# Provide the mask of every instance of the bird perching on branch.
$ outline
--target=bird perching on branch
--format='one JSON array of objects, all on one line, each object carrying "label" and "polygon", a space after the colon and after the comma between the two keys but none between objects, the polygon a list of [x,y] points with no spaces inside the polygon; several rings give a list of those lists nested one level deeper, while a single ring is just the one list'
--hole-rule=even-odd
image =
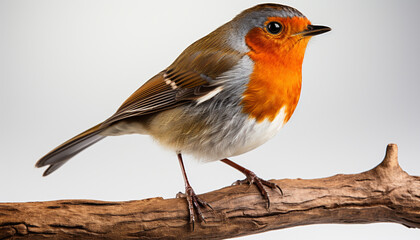
[{"label": "bird perching on branch", "polygon": [[274,136],[278,131],[291,117],[297,105],[300,96],[302,73],[302,64],[307,44],[312,36],[330,31],[329,27],[314,25],[300,12],[292,7],[276,4],[261,4],[244,11],[233,19],[191,45],[168,67],[153,77],[132,94],[111,117],[60,145],[44,156],[36,163],[37,167],[49,166],[44,175],[48,175],[56,170],[78,153],[86,148],[108,136],[138,133],[150,135],[162,145],[176,152],[185,181],[185,191],[190,213],[190,222],[194,223],[196,214],[203,219],[201,208],[211,206],[207,203],[199,199],[189,183],[183,164],[182,153],[190,154],[204,161],[221,161],[237,169],[246,175],[246,181],[255,184],[269,205],[269,199],[266,187],[281,190],[276,184],[259,178],[251,171],[233,162],[227,158],[245,153],[261,145]]}]

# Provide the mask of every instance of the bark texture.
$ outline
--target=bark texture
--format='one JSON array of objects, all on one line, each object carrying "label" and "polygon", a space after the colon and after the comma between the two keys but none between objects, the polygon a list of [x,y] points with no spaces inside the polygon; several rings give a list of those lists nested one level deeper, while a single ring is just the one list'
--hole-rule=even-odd
[{"label": "bark texture", "polygon": [[200,195],[201,198],[211,204],[214,210],[203,211],[207,222],[198,222],[192,231],[189,221],[186,199],[169,199],[155,198],[135,201],[119,202],[108,202],[92,200],[66,200],[43,202],[11,203],[0,203],[0,239],[141,239],[218,239],[253,234],[266,231],[303,225],[325,223],[360,223],[393,222],[414,228],[420,228],[420,177],[409,175],[399,167],[397,156],[397,145],[389,144],[384,161],[373,169],[362,173],[345,175],[341,174],[326,178],[309,180],[295,179],[272,180],[282,188],[285,195],[281,196],[278,192],[270,191],[271,205],[269,209],[266,208],[266,203],[254,186],[249,187],[245,185],[232,186]]}]

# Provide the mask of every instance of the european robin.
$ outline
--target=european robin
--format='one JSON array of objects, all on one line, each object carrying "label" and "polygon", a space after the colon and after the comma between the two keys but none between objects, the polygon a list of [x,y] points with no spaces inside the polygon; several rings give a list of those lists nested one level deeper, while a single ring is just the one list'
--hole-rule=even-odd
[{"label": "european robin", "polygon": [[289,120],[297,105],[300,96],[302,64],[307,43],[311,37],[329,31],[329,27],[313,25],[302,13],[292,7],[275,4],[261,4],[244,11],[228,22],[186,48],[170,66],[153,77],[132,94],[113,115],[101,123],[70,139],[49,152],[36,163],[36,167],[49,166],[44,173],[44,177],[56,170],[81,151],[108,136],[139,133],[150,135],[162,145],[176,152],[185,181],[185,190],[190,216],[190,223],[194,223],[196,214],[203,219],[201,208],[211,206],[199,199],[189,183],[183,164],[182,153],[187,153],[205,161],[214,161],[219,160],[237,169],[246,175],[246,182],[255,184],[269,205],[269,199],[266,187],[281,190],[277,185],[259,178],[251,171],[231,161],[227,158],[247,152],[261,145],[274,136],[283,125]]}]

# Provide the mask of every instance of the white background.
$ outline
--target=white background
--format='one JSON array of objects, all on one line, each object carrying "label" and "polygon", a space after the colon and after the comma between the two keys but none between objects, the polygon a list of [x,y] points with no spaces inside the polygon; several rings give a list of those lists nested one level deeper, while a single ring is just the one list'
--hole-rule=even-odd
[{"label": "white background", "polygon": [[[78,155],[51,176],[42,179],[42,169],[34,169],[35,162],[47,152],[64,141],[110,116],[129,95],[152,76],[166,67],[190,44],[231,19],[242,10],[256,5],[258,1],[243,0],[229,1],[80,1],[39,1],[0,0],[0,201],[5,202],[68,199],[128,200],[155,197],[171,198],[185,187],[175,154],[164,150],[147,136],[136,135],[107,138]],[[410,174],[420,176],[420,90],[419,1],[302,1],[282,1],[282,3],[298,8],[315,24],[331,26],[333,31],[313,38],[309,43],[303,66],[303,88],[300,102],[291,120],[276,137],[256,150],[232,159],[254,171],[263,178],[319,178],[341,173],[358,173],[374,167],[383,159],[386,145],[391,142],[398,143],[400,164]],[[419,239],[420,230],[409,229],[397,224],[380,224],[354,225],[314,225],[275,231],[242,238],[249,239]],[[186,156],[186,167],[190,180],[197,193],[208,192],[228,185],[243,177],[239,172],[219,162],[200,164]]]}]

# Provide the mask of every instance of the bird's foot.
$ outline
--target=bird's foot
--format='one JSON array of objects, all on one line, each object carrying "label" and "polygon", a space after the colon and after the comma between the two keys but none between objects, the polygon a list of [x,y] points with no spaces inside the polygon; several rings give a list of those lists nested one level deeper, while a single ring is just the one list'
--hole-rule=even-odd
[{"label": "bird's foot", "polygon": [[213,209],[210,204],[203,200],[198,197],[195,193],[191,186],[187,186],[185,190],[185,194],[180,192],[175,196],[178,198],[186,198],[188,204],[189,214],[190,220],[189,221],[192,226],[193,231],[194,229],[194,225],[196,221],[196,215],[198,216],[201,221],[206,222],[205,218],[202,211],[202,208],[209,207],[212,211]]},{"label": "bird's foot", "polygon": [[253,172],[247,169],[246,170],[248,171],[244,171],[242,172],[246,175],[246,179],[242,180],[238,180],[232,185],[241,185],[246,184],[250,185],[255,184],[263,197],[267,202],[267,208],[271,207],[270,206],[270,200],[269,195],[267,191],[264,187],[265,186],[273,190],[278,190],[281,195],[283,195],[283,192],[281,188],[276,184],[260,178]]}]

